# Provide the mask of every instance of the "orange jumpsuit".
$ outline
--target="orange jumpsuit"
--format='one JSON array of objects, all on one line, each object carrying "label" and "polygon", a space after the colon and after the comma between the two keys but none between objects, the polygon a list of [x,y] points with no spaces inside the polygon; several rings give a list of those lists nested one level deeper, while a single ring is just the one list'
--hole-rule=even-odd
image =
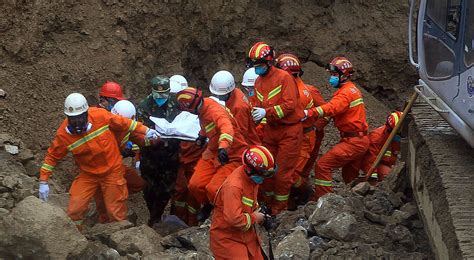
[{"label": "orange jumpsuit", "polygon": [[260,107],[266,109],[266,123],[264,131],[263,145],[268,148],[275,158],[278,166],[278,172],[274,178],[267,179],[262,187],[264,201],[272,208],[272,214],[277,214],[287,209],[290,190],[293,184],[294,172],[298,160],[303,134],[303,128],[300,120],[305,116],[294,77],[285,71],[271,66],[266,75],[258,77],[255,83],[256,107]]},{"label": "orange jumpsuit", "polygon": [[250,145],[261,145],[260,139],[257,133],[256,126],[251,115],[251,106],[249,101],[242,91],[236,88],[232,93],[229,98],[226,102],[226,107],[230,110],[234,117],[240,130],[246,141]]},{"label": "orange jumpsuit", "polygon": [[[324,127],[328,124],[329,120],[323,117],[321,118],[317,118],[314,125],[315,129],[316,140],[313,149],[310,154],[310,158],[307,161],[306,165],[305,165],[301,175],[306,177],[306,182],[309,179],[310,173],[313,168],[317,158],[318,157],[321,144],[324,137]],[[320,106],[326,103],[326,102],[319,91],[315,86],[306,85],[310,92],[314,102],[314,107]]]},{"label": "orange jumpsuit", "polygon": [[[375,161],[379,153],[386,141],[390,134],[387,126],[384,125],[380,127],[375,129],[369,133],[370,146],[367,152],[361,161],[361,169],[367,174],[372,165]],[[396,135],[384,154],[381,161],[375,170],[370,177],[374,178],[379,181],[382,181],[390,172],[393,166],[397,161],[400,150],[400,136]]]},{"label": "orange jumpsuit", "polygon": [[88,111],[88,121],[92,126],[86,133],[78,135],[69,134],[67,130],[67,119],[62,122],[51,145],[48,149],[47,154],[40,170],[40,181],[47,181],[58,161],[65,157],[68,152],[72,153],[76,163],[79,167],[80,173],[73,182],[70,189],[70,199],[67,213],[77,225],[81,225],[90,201],[99,187],[103,194],[109,219],[116,221],[124,220],[127,216],[126,200],[128,196],[122,163],[122,157],[113,133],[130,129],[134,132],[145,134],[148,128],[135,121],[114,115],[106,110],[91,107]]},{"label": "orange jumpsuit", "polygon": [[201,157],[202,153],[206,147],[205,146],[201,147],[192,142],[181,141],[180,146],[180,164],[177,175],[175,190],[175,192],[172,197],[171,213],[177,216],[187,224],[190,226],[196,226],[198,223],[196,216],[201,204],[192,196],[188,189],[189,180],[190,180],[194,172],[194,168]]},{"label": "orange jumpsuit", "polygon": [[[140,146],[145,146],[149,145],[149,141],[145,141],[144,135],[131,131],[131,128],[125,131],[115,132],[114,134],[116,139],[119,146],[120,151],[122,151],[129,140],[131,140],[134,144],[132,149],[138,149],[135,153],[138,153],[139,148],[136,144],[140,144]],[[136,169],[127,165],[123,164],[124,170],[124,176],[129,194],[133,194],[142,191],[145,186],[145,182]],[[99,223],[104,223],[112,221],[108,217],[103,196],[101,191],[102,190],[98,189],[94,197],[98,214],[99,215],[98,220]]]},{"label": "orange jumpsuit", "polygon": [[[301,147],[300,152],[299,158],[295,170],[295,177],[294,175],[295,182],[293,186],[292,196],[290,197],[294,198],[293,194],[298,196],[297,197],[305,196],[308,191],[308,186],[307,186],[309,175],[303,175],[303,171],[306,164],[309,159],[314,147],[316,141],[315,122],[317,118],[313,117],[308,117],[302,122],[303,126],[303,139]],[[311,110],[314,106],[314,102],[311,94],[307,85],[306,86],[300,77],[295,77],[300,97],[300,99],[305,110]]]},{"label": "orange jumpsuit", "polygon": [[369,146],[369,139],[367,135],[368,125],[366,119],[366,114],[362,94],[352,82],[347,81],[333,94],[333,98],[327,103],[314,109],[320,117],[330,116],[334,118],[335,126],[339,129],[341,136],[341,141],[319,159],[316,164],[315,171],[315,193],[312,199],[315,200],[327,193],[333,192],[332,183],[332,171],[333,169],[342,167],[342,175],[345,182],[348,183],[358,177],[358,163],[361,157],[363,157]]},{"label": "orange jumpsuit", "polygon": [[260,241],[255,229],[256,217],[254,212],[258,209],[257,197],[258,189],[258,185],[251,181],[244,171],[243,166],[239,166],[232,173],[223,184],[217,195],[213,212],[210,230],[210,248],[213,254],[216,259],[264,259],[261,250]]},{"label": "orange jumpsuit", "polygon": [[[218,189],[230,173],[241,164],[241,156],[243,152],[248,146],[239,130],[236,122],[231,115],[225,108],[215,101],[209,98],[204,98],[202,106],[198,112],[201,128],[201,135],[207,136],[209,140],[206,149],[203,153],[201,158],[197,163],[195,167],[195,171],[189,182],[188,188],[196,200],[201,204],[214,201],[215,195]],[[227,150],[229,161],[226,165],[221,165],[217,158],[219,148],[223,148]]]}]

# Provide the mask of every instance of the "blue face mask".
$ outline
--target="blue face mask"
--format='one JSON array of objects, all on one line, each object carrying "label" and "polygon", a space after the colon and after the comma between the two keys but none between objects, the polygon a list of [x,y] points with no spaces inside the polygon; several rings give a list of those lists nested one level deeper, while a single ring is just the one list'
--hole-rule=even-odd
[{"label": "blue face mask", "polygon": [[259,175],[251,175],[250,178],[254,183],[258,184],[262,184],[264,180],[264,177]]},{"label": "blue face mask", "polygon": [[268,69],[268,67],[266,66],[258,66],[256,67],[255,68],[255,73],[260,76],[265,75],[267,73]]},{"label": "blue face mask", "polygon": [[249,89],[248,94],[249,97],[254,96],[254,89]]},{"label": "blue face mask", "polygon": [[154,100],[157,105],[161,107],[162,106],[166,103],[168,99],[166,98],[155,98]]},{"label": "blue face mask", "polygon": [[333,87],[337,88],[339,85],[339,77],[337,76],[331,75],[333,76],[330,76],[329,80],[329,84]]}]

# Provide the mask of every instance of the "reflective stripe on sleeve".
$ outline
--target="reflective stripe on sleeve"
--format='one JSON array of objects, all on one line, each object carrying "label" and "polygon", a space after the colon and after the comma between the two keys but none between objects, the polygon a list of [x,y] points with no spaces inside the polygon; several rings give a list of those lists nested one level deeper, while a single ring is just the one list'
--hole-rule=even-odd
[{"label": "reflective stripe on sleeve", "polygon": [[350,103],[349,107],[351,108],[359,105],[364,104],[363,98],[359,98],[355,100]]},{"label": "reflective stripe on sleeve", "polygon": [[259,101],[263,102],[264,98],[262,94],[256,90],[255,90],[257,98]]},{"label": "reflective stripe on sleeve", "polygon": [[280,106],[281,105],[278,105],[274,106],[274,108],[277,114],[280,119],[284,117],[284,115],[283,111]]},{"label": "reflective stripe on sleeve", "polygon": [[322,108],[321,108],[319,105],[316,109],[318,113],[318,117],[323,117],[324,116],[324,112]]},{"label": "reflective stripe on sleeve", "polygon": [[251,199],[244,196],[242,198],[242,202],[243,204],[248,206],[251,207],[253,206],[254,200]]},{"label": "reflective stripe on sleeve", "polygon": [[233,137],[230,135],[226,133],[222,133],[219,138],[219,142],[225,139],[230,140],[228,141],[233,142]]},{"label": "reflective stripe on sleeve", "polygon": [[269,92],[267,100],[269,100],[274,97],[280,93],[282,89],[282,85],[277,86],[276,88]]},{"label": "reflective stripe on sleeve", "polygon": [[209,124],[205,126],[205,130],[207,134],[208,133],[213,130],[216,126],[214,122],[213,122],[209,123]]},{"label": "reflective stripe on sleeve", "polygon": [[43,169],[49,171],[53,171],[55,167],[50,165],[46,163],[43,163],[41,167],[41,169]]}]

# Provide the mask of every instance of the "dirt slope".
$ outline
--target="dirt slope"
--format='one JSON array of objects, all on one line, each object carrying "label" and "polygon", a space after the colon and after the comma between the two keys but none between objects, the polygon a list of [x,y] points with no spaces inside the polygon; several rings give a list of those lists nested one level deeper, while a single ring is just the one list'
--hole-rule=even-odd
[{"label": "dirt slope", "polygon": [[[388,100],[395,100],[391,105],[397,105],[397,97],[391,89],[402,90],[414,82],[411,69],[407,64],[405,31],[407,4],[395,2],[388,5],[376,0],[362,1],[181,1],[170,1],[91,1],[83,4],[70,1],[33,1],[20,4],[15,1],[4,1],[0,4],[3,11],[0,15],[0,86],[10,94],[6,100],[0,100],[1,131],[11,133],[23,138],[27,145],[37,152],[45,149],[49,143],[56,127],[62,119],[62,102],[71,91],[81,91],[92,101],[97,93],[98,86],[106,80],[116,80],[125,86],[127,94],[135,100],[144,96],[147,91],[146,80],[156,74],[184,73],[191,83],[206,87],[208,80],[217,69],[230,69],[239,80],[244,70],[245,51],[257,40],[265,40],[275,46],[278,52],[294,51],[308,64],[323,66],[334,54],[345,54],[353,61],[358,72],[357,79],[365,88]],[[305,80],[318,86],[326,85],[326,76],[322,69],[316,73],[305,73]]]}]

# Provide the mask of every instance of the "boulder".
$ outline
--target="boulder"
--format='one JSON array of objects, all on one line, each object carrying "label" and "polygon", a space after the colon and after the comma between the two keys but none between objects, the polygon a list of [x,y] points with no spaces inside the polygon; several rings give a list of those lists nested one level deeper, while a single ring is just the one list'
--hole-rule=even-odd
[{"label": "boulder", "polygon": [[418,209],[416,205],[413,204],[415,203],[405,203],[400,209],[400,211],[405,212],[410,220],[417,217],[418,213]]},{"label": "boulder", "polygon": [[324,223],[342,213],[347,212],[352,213],[353,209],[350,203],[346,199],[339,195],[332,193],[328,193],[319,199],[315,209],[309,219],[310,222],[313,226],[322,223]]},{"label": "boulder", "polygon": [[85,249],[80,255],[73,257],[69,258],[72,259],[76,260],[85,259],[90,259],[113,260],[117,260],[121,259],[121,257],[119,253],[114,249],[110,248],[107,246],[98,241],[89,241],[86,248]]},{"label": "boulder", "polygon": [[347,241],[353,238],[355,234],[356,220],[352,214],[354,210],[351,202],[339,195],[329,193],[319,199],[316,208],[311,216],[310,215],[309,222],[318,235],[329,238]]},{"label": "boulder", "polygon": [[161,243],[164,248],[170,248],[174,247],[183,249],[203,252],[207,254],[212,255],[209,248],[209,227],[192,227],[187,229],[182,230],[164,237]]},{"label": "boulder", "polygon": [[298,225],[291,234],[285,237],[278,245],[275,250],[274,254],[277,259],[309,259],[310,253],[310,244],[308,239],[306,238],[307,234],[305,229]]},{"label": "boulder", "polygon": [[363,196],[368,192],[370,188],[370,184],[367,182],[363,182],[359,183],[351,189],[352,191],[353,192]]},{"label": "boulder", "polygon": [[356,233],[357,233],[356,229],[357,225],[356,226],[357,221],[355,217],[351,214],[346,212],[344,212],[332,218],[327,221],[327,222],[317,225],[314,227],[318,235],[329,238],[345,241],[349,241],[355,238]]},{"label": "boulder", "polygon": [[85,232],[85,236],[89,239],[94,240],[98,240],[106,244],[111,244],[110,238],[112,234],[118,231],[130,228],[134,226],[130,221],[124,220],[124,221],[108,223],[103,224],[99,223],[95,225],[91,228]]},{"label": "boulder", "polygon": [[0,255],[5,255],[14,258],[62,259],[79,255],[87,246],[88,243],[85,237],[79,232],[74,224],[66,214],[59,208],[41,201],[34,196],[30,196],[22,201],[12,210],[10,214],[2,216],[0,220],[0,233],[3,234],[0,239]]},{"label": "boulder", "polygon": [[384,232],[391,241],[391,243],[403,245],[406,249],[411,250],[415,249],[414,238],[410,231],[407,227],[400,225],[387,225],[384,230]]},{"label": "boulder", "polygon": [[109,246],[116,249],[122,255],[138,253],[143,256],[150,255],[164,251],[160,244],[161,239],[162,239],[160,235],[156,233],[153,229],[145,225],[140,225],[142,226],[121,230],[114,233],[110,236],[110,242]]},{"label": "boulder", "polygon": [[367,196],[365,201],[365,205],[368,210],[376,214],[383,215],[391,215],[394,209],[394,207],[390,199],[390,196],[388,192],[381,190],[376,190],[373,195]]}]

